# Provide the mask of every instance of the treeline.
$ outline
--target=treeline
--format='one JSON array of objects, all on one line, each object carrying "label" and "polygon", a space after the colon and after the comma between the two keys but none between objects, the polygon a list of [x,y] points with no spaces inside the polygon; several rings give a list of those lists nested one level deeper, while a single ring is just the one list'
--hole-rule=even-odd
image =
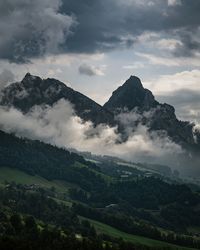
[{"label": "treeline", "polygon": [[127,250],[164,250],[164,247],[149,247],[141,245],[136,245],[125,242],[121,239],[115,239],[106,235],[97,235],[96,231],[87,220],[79,220],[74,211],[62,204],[56,202],[46,196],[45,190],[28,191],[21,185],[10,184],[5,188],[0,190],[0,249],[3,250],[60,250]]},{"label": "treeline", "polygon": [[134,207],[139,208],[151,209],[158,210],[160,206],[162,206],[176,202],[182,205],[187,203],[187,205],[191,207],[200,204],[200,195],[192,192],[190,188],[185,185],[181,185],[169,184],[158,178],[150,177],[152,178],[145,178],[139,179],[135,181],[131,180],[127,181],[119,181],[112,184],[109,187],[106,191],[106,194],[104,195],[100,193],[95,193],[90,197],[91,202],[102,202],[102,204],[106,205],[107,201],[104,197],[109,196],[110,203],[114,203],[116,199],[120,200],[124,200]]},{"label": "treeline", "polygon": [[183,246],[193,247],[199,249],[200,247],[200,240],[196,239],[195,238],[191,236],[172,233],[162,233],[160,230],[153,226],[143,221],[138,221],[131,217],[121,213],[113,213],[113,211],[107,212],[104,210],[100,209],[96,209],[80,204],[73,204],[73,206],[74,212],[82,216],[95,220],[99,221],[103,223],[114,227],[127,233],[136,235],[143,236],[154,239],[164,241],[175,244]]},{"label": "treeline", "polygon": [[[0,131],[0,166],[4,166],[12,168],[16,168],[26,172],[27,173],[33,175],[39,175],[49,180],[56,180],[54,179],[62,180],[77,184],[84,189],[88,191],[95,188],[100,189],[105,186],[105,182],[98,173],[99,169],[95,164],[84,160],[84,158],[75,153],[72,153],[66,150],[50,145],[43,143],[39,141],[34,141],[26,139],[21,139],[9,134]],[[82,165],[82,168],[76,166],[78,165]]]},{"label": "treeline", "polygon": [[84,158],[76,154],[38,141],[34,141],[18,138],[0,131],[0,166],[16,168],[33,175],[38,175],[50,180],[56,179],[66,181],[75,184],[69,191],[71,199],[87,205],[86,207],[79,205],[72,210],[48,197],[42,188],[32,192],[28,192],[21,186],[15,185],[1,191],[0,200],[0,205],[8,207],[13,211],[25,214],[29,214],[44,222],[62,227],[66,230],[79,232],[84,235],[94,237],[95,233],[93,228],[85,227],[78,219],[77,214],[96,219],[120,229],[123,231],[156,239],[161,239],[170,242],[184,245],[187,244],[192,246],[197,244],[192,237],[180,236],[174,233],[171,235],[162,235],[157,228],[159,227],[172,230],[179,233],[187,233],[188,226],[200,226],[200,215],[199,211],[200,197],[199,192],[192,192],[188,186],[182,185],[169,184],[158,178],[137,178],[126,180],[121,180],[113,178],[112,181],[107,181],[103,176],[101,171],[95,164],[85,161]]},{"label": "treeline", "polygon": [[85,235],[93,237],[95,235],[95,231],[93,227],[86,223],[82,223],[78,218],[74,211],[72,211],[70,207],[67,207],[64,203],[60,203],[56,202],[53,198],[49,197],[49,192],[45,190],[40,188],[35,190],[28,190],[22,185],[17,185],[13,183],[6,186],[6,188],[0,188],[0,202],[1,212],[8,209],[14,212],[22,214],[28,214],[35,217],[37,219],[49,224],[57,226],[63,228],[69,232],[76,232]]},{"label": "treeline", "polygon": [[[154,225],[168,229],[185,232],[189,226],[200,226],[200,216],[198,206],[200,203],[200,194],[192,192],[190,188],[185,185],[179,185],[169,184],[158,178],[150,177],[152,178],[144,178],[136,180],[118,181],[110,184],[103,189],[96,191],[95,189],[91,191],[89,195],[84,190],[75,188],[70,189],[70,195],[72,199],[80,201],[97,208],[105,208],[111,204],[116,204],[113,209],[120,214],[126,214],[135,218],[145,220]],[[152,211],[156,211],[156,215]]]},{"label": "treeline", "polygon": [[135,245],[131,243],[125,242],[121,239],[114,239],[110,237],[105,235],[90,237],[77,237],[76,234],[66,232],[63,228],[62,230],[57,227],[51,226],[46,224],[38,225],[37,221],[31,216],[23,216],[16,213],[9,216],[3,213],[0,213],[0,249],[3,250],[64,250],[132,250],[169,250],[171,247],[150,247],[142,245]]}]

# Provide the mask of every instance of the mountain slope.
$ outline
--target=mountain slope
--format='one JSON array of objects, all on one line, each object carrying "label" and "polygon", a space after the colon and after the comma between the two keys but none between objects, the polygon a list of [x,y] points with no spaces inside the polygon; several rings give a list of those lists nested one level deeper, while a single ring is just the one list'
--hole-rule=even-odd
[{"label": "mountain slope", "polygon": [[86,96],[68,87],[63,83],[55,79],[42,79],[37,76],[33,76],[29,73],[27,73],[23,80],[12,84],[7,87],[2,91],[0,101],[0,105],[7,106],[13,106],[18,109],[25,113],[29,111],[34,105],[49,105],[51,106],[61,99],[67,100],[74,105],[75,111],[78,116],[87,121],[90,120],[96,125],[103,123],[111,125],[115,125],[113,114],[105,109],[95,102]]}]

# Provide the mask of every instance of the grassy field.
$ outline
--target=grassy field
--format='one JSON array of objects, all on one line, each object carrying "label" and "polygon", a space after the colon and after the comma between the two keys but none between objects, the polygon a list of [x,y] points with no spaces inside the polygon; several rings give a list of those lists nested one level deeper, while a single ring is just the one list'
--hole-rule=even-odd
[{"label": "grassy field", "polygon": [[18,184],[28,184],[26,185],[36,184],[42,187],[47,188],[55,187],[55,189],[59,192],[67,192],[69,185],[66,183],[58,181],[49,181],[39,176],[33,176],[25,173],[16,169],[13,169],[4,167],[0,167],[0,185],[2,185],[6,182],[4,181],[10,182],[14,182]]},{"label": "grassy field", "polygon": [[151,239],[145,237],[128,234],[112,227],[108,225],[86,218],[82,217],[80,217],[80,218],[88,220],[95,228],[96,229],[98,233],[102,233],[113,237],[116,238],[122,238],[126,241],[131,242],[138,245],[143,245],[153,247],[161,247],[159,246],[165,247],[171,250],[194,250],[194,248],[189,248],[175,245],[160,241]]}]

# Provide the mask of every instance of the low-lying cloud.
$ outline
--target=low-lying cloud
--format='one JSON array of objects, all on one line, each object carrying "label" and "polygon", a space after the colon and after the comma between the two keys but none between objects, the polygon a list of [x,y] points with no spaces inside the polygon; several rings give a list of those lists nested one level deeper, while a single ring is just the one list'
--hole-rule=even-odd
[{"label": "low-lying cloud", "polygon": [[[138,120],[138,115],[133,112],[129,116],[129,120],[126,119],[128,140],[122,141],[115,127],[112,128],[108,126],[104,125],[93,126],[92,122],[85,122],[76,115],[72,105],[67,101],[61,100],[52,107],[44,106],[46,107],[35,106],[28,114],[24,115],[20,111],[13,108],[0,107],[0,129],[10,133],[12,132],[19,136],[42,140],[42,141],[56,145],[60,147],[70,148],[74,148],[81,151],[89,151],[96,154],[100,154],[116,156],[133,161],[163,163],[167,162],[173,165],[178,165],[178,156],[184,152],[181,147],[170,140],[165,134],[154,132],[149,132],[148,127],[139,122],[135,126],[133,130],[133,124],[130,120]],[[132,129],[129,128],[128,124],[132,125]]]}]

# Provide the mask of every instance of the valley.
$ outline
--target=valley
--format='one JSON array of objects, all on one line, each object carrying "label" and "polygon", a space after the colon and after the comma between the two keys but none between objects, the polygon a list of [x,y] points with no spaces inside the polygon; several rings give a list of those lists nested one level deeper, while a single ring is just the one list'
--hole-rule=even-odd
[{"label": "valley", "polygon": [[[66,228],[65,218],[62,223],[55,213],[53,221],[37,212],[27,205],[26,207],[19,205],[22,201],[18,193],[22,192],[25,199],[31,195],[38,196],[37,201],[42,194],[49,201],[55,202],[54,206],[62,206],[62,209],[68,209],[73,213],[80,218],[85,218],[94,229],[99,237],[103,237],[106,242],[113,242],[120,237],[126,242],[130,242],[137,247],[147,249],[165,249],[166,246],[170,249],[182,249],[178,245],[187,244],[189,248],[199,249],[194,247],[198,244],[199,236],[196,232],[191,235],[191,226],[195,227],[199,227],[199,213],[198,206],[200,198],[200,191],[193,191],[184,184],[178,182],[153,172],[151,176],[146,176],[144,169],[135,168],[131,165],[125,163],[120,165],[104,156],[104,163],[99,164],[101,157],[97,160],[89,161],[84,159],[83,157],[38,141],[33,141],[26,139],[21,139],[11,135],[1,132],[1,136],[0,147],[4,157],[1,157],[0,170],[1,193],[5,196],[7,192],[14,192],[12,197],[14,203],[10,203],[5,200],[0,201],[2,205],[2,213],[11,214],[13,209],[19,213],[32,215],[45,223],[55,224],[61,228]],[[77,227],[79,223],[73,226],[73,233],[84,235],[84,230]],[[38,155],[35,159],[34,163],[29,161],[34,155]],[[129,173],[126,177],[122,177],[123,171]],[[53,156],[56,161],[47,162]],[[53,170],[55,178],[50,174]],[[44,167],[42,162],[46,162]],[[7,167],[4,166],[7,161]],[[48,213],[52,213],[50,209]]]}]

